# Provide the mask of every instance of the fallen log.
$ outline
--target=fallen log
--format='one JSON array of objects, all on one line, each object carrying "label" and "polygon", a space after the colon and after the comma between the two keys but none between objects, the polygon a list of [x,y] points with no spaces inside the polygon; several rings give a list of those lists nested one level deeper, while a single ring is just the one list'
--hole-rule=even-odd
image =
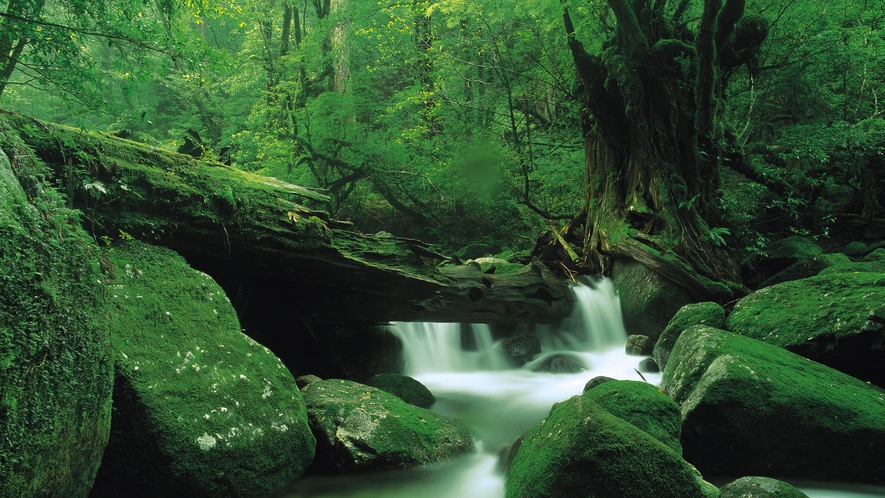
[{"label": "fallen log", "polygon": [[39,121],[20,115],[0,111],[0,142],[7,151],[10,158],[30,152],[46,164],[54,183],[68,196],[71,206],[81,211],[85,228],[97,238],[111,245],[115,239],[131,237],[170,248],[182,254],[195,267],[221,280],[233,275],[287,282],[302,288],[303,303],[295,303],[310,322],[342,323],[398,321],[555,323],[569,312],[569,286],[538,263],[528,265],[521,271],[500,275],[488,275],[471,265],[446,265],[451,260],[423,242],[383,234],[367,235],[348,230],[348,225],[306,205],[326,199],[322,192],[108,135]]}]

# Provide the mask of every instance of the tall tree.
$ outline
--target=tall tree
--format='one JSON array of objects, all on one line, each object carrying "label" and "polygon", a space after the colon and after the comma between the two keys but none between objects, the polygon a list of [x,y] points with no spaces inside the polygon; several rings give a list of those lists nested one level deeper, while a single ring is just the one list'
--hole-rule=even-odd
[{"label": "tall tree", "polygon": [[729,295],[728,287],[718,282],[734,279],[733,266],[719,246],[726,232],[718,205],[719,169],[733,139],[721,120],[726,76],[743,64],[754,69],[756,55],[767,35],[768,25],[763,17],[744,14],[745,0],[706,0],[702,2],[654,0],[606,0],[614,22],[612,33],[597,53],[590,53],[579,39],[567,5],[564,10],[564,23],[579,80],[586,113],[584,124],[586,179],[586,208],[583,223],[583,265],[592,270],[607,272],[613,258],[630,257],[655,269],[698,295]]}]

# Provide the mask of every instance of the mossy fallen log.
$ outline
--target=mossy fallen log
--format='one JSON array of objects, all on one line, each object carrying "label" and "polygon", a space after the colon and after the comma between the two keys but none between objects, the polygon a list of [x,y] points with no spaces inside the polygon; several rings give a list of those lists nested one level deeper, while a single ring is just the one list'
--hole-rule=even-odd
[{"label": "mossy fallen log", "polygon": [[12,113],[0,113],[0,143],[14,154],[34,154],[48,166],[54,184],[68,196],[70,206],[80,210],[85,229],[107,243],[130,237],[173,249],[187,258],[192,265],[211,274],[237,275],[290,282],[305,289],[309,320],[338,323],[401,320],[483,322],[519,321],[556,322],[569,312],[568,286],[540,265],[528,265],[524,271],[502,275],[487,275],[471,266],[444,266],[449,259],[423,242],[380,234],[368,235],[348,230],[348,225],[306,205],[326,199],[322,192],[112,136],[44,122]]}]

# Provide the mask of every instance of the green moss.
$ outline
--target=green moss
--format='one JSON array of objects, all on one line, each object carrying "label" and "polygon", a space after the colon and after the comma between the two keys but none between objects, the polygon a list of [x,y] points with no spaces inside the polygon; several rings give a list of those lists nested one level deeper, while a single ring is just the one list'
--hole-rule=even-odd
[{"label": "green moss", "polygon": [[680,439],[682,420],[679,406],[656,386],[648,383],[635,381],[613,381],[600,384],[582,394],[593,400],[610,413],[632,424],[666,445],[678,454],[682,453]]},{"label": "green moss", "polygon": [[[41,180],[43,165],[27,152],[14,133],[0,123],[0,293],[0,483],[0,496],[87,496],[98,468],[110,426],[111,365],[107,323],[102,318],[103,295],[97,247],[79,227],[77,213],[66,208],[63,197]],[[15,159],[11,164],[5,152]]]},{"label": "green moss", "polygon": [[681,407],[684,422],[682,440],[685,457],[703,471],[720,475],[749,475],[764,473],[819,479],[849,479],[871,481],[885,479],[879,456],[885,443],[885,392],[840,372],[777,347],[746,337],[705,326],[694,326],[685,331],[676,343],[662,378],[662,387]]},{"label": "green moss", "polygon": [[274,354],[241,333],[235,312],[221,288],[207,275],[191,269],[181,257],[169,250],[133,241],[114,245],[108,256],[116,277],[108,286],[113,343],[116,355],[115,409],[114,425],[104,464],[97,480],[94,496],[160,496],[173,494],[193,496],[259,496],[279,490],[297,479],[312,460],[315,442],[307,426],[306,407],[290,373]]},{"label": "green moss", "polygon": [[702,480],[701,475],[667,446],[631,424],[613,415],[585,396],[576,396],[555,405],[546,419],[533,427],[527,434],[513,458],[507,473],[506,496],[510,498],[580,497],[609,498],[663,496],[684,497],[711,497],[719,495],[716,488]]},{"label": "green moss", "polygon": [[327,471],[358,470],[374,468],[398,468],[425,464],[468,453],[473,449],[472,435],[463,423],[406,403],[397,397],[379,389],[349,381],[335,379],[311,383],[304,390],[311,427],[317,439],[316,468]]},{"label": "green moss", "polygon": [[679,309],[667,325],[654,346],[653,357],[661,370],[665,369],[672,348],[683,331],[691,326],[702,324],[718,328],[723,327],[725,322],[725,310],[718,304],[710,302],[688,304]]},{"label": "green moss", "polygon": [[412,405],[427,408],[434,404],[436,400],[432,393],[422,384],[413,378],[404,375],[389,373],[381,373],[373,376],[365,383],[394,395],[406,402]]}]

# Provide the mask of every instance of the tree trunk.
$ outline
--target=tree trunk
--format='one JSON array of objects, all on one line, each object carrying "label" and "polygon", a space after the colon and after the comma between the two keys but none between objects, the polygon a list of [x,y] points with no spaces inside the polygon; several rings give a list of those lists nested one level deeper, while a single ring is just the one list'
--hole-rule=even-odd
[{"label": "tree trunk", "polygon": [[686,287],[696,298],[726,300],[739,290],[736,271],[725,249],[717,246],[713,228],[724,234],[716,197],[719,186],[719,145],[725,141],[718,104],[723,95],[717,43],[727,44],[743,10],[743,1],[706,0],[697,36],[663,22],[665,1],[654,2],[654,8],[642,1],[607,0],[618,22],[615,35],[601,55],[589,55],[578,40],[567,9],[563,20],[577,71],[583,87],[586,179],[585,199],[587,216],[583,232],[583,263],[586,270],[607,273],[614,257],[634,258]]}]

